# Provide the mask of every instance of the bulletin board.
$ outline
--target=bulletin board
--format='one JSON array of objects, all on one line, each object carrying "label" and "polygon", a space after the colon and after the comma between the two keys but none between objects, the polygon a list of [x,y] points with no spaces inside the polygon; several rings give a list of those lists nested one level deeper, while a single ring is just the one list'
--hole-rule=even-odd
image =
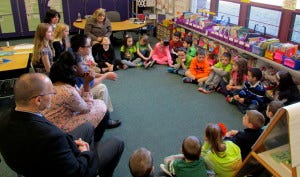
[{"label": "bulletin board", "polygon": [[63,22],[64,21],[63,12],[62,0],[49,0],[48,3],[48,7],[52,9],[54,9],[58,12],[60,13],[60,22]]},{"label": "bulletin board", "polygon": [[174,0],[174,16],[177,16],[183,13],[183,12],[190,11],[190,0]]},{"label": "bulletin board", "polygon": [[27,18],[28,26],[29,31],[35,31],[37,27],[40,22],[40,15],[38,1],[36,0],[25,0],[25,6]]},{"label": "bulletin board", "polygon": [[12,33],[16,32],[15,25],[12,25],[12,22],[14,22],[13,13],[12,15],[11,1],[9,0],[1,0],[0,5],[0,22],[1,32],[4,33]]}]

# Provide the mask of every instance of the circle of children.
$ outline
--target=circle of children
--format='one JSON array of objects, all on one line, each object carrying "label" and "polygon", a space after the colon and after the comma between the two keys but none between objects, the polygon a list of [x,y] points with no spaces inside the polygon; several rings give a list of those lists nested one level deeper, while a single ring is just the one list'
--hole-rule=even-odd
[{"label": "circle of children", "polygon": [[[251,150],[251,147],[255,142],[263,131],[263,126],[270,122],[265,117],[272,118],[280,107],[299,101],[299,91],[289,72],[284,70],[273,73],[274,80],[272,82],[276,85],[274,94],[266,95],[266,86],[262,81],[264,74],[268,72],[257,68],[248,66],[247,60],[237,55],[234,57],[232,51],[228,50],[221,46],[210,52],[194,46],[192,37],[186,36],[183,38],[181,32],[175,32],[170,40],[162,39],[152,48],[149,42],[149,36],[143,34],[135,44],[133,40],[133,37],[127,34],[124,38],[124,42],[120,49],[120,60],[115,56],[114,49],[108,37],[103,37],[100,42],[95,43],[89,46],[90,53],[84,57],[84,62],[90,71],[102,74],[108,72],[112,72],[119,69],[138,68],[144,67],[146,69],[153,67],[155,64],[168,65],[167,72],[179,75],[183,77],[183,83],[187,83],[198,84],[198,91],[205,94],[209,94],[213,92],[224,94],[226,101],[231,104],[236,105],[241,112],[245,114],[243,118],[243,125],[247,128],[239,131],[235,130],[227,131],[225,126],[220,123],[216,124],[212,123],[208,124],[205,129],[205,136],[203,145],[196,136],[190,136],[184,139],[182,145],[182,154],[166,157],[164,163],[160,167],[165,173],[179,177],[194,176],[200,177],[214,174],[220,177],[228,177],[233,176],[238,169],[242,162]],[[40,44],[35,43],[35,49],[42,45],[47,46],[40,52],[34,52],[39,56],[33,56],[33,58],[43,59],[39,62],[32,61],[36,72],[40,72],[49,73],[52,61],[48,61],[53,56],[54,62],[59,58],[58,54],[70,47],[68,36],[69,27],[65,24],[58,23],[54,29],[54,41],[51,36],[52,30],[46,30],[43,34],[39,28],[43,28],[43,25],[39,25],[35,38],[41,37]],[[140,148],[133,153],[129,160],[129,167],[131,172],[134,177],[142,177],[153,176],[154,173],[153,162],[150,151],[145,148]],[[48,55],[47,61],[41,55]],[[64,44],[62,48],[59,44]]]}]

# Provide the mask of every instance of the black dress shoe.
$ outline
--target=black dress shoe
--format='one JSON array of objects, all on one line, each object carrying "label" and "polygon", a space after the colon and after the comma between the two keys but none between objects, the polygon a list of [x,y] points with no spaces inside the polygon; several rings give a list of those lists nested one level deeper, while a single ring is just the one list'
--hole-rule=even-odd
[{"label": "black dress shoe", "polygon": [[119,120],[114,120],[110,119],[109,118],[108,123],[106,127],[106,129],[110,129],[115,128],[121,125],[121,121]]}]

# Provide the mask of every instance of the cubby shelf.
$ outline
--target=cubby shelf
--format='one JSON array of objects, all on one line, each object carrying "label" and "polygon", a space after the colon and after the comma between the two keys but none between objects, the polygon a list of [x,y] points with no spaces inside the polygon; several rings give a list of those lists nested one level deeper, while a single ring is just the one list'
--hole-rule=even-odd
[{"label": "cubby shelf", "polygon": [[275,62],[271,60],[261,56],[255,54],[246,50],[240,48],[236,46],[234,46],[221,40],[217,39],[207,35],[208,34],[202,33],[194,29],[188,27],[184,25],[179,24],[175,24],[178,26],[193,32],[205,37],[212,40],[216,41],[221,44],[236,50],[241,53],[244,53],[260,60],[264,62],[269,64],[275,68],[279,70],[286,70],[290,72],[295,78],[300,79],[300,71],[294,70],[285,66]]}]

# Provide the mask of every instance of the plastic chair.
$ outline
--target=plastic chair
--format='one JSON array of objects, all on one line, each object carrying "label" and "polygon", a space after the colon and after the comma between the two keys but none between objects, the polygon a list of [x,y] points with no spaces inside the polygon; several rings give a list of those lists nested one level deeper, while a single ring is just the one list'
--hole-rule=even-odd
[{"label": "plastic chair", "polygon": [[[120,22],[121,20],[120,13],[117,11],[107,11],[106,13],[106,17],[112,22]],[[118,39],[114,37],[113,36],[114,33],[117,33],[115,32],[113,32],[111,36],[111,41],[121,40],[122,42],[122,39]],[[122,36],[123,38],[124,34],[124,32]]]},{"label": "plastic chair", "polygon": [[112,22],[120,22],[121,20],[120,13],[117,11],[107,11],[106,13],[106,17]]}]

